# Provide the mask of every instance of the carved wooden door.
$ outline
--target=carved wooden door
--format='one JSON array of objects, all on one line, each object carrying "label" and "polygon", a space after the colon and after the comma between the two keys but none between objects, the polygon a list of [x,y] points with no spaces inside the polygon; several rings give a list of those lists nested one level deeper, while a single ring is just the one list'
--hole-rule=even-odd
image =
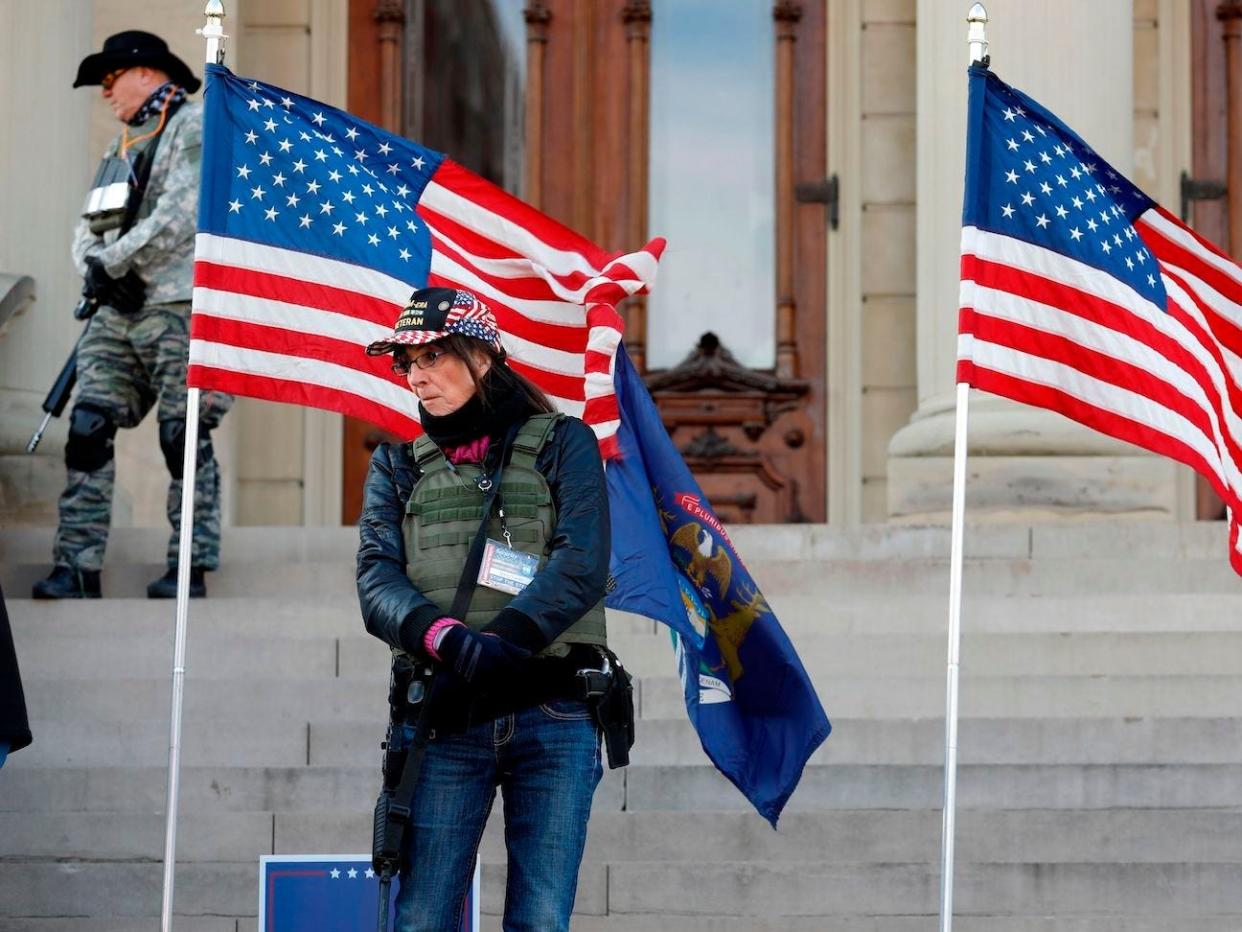
[{"label": "carved wooden door", "polygon": [[[755,189],[739,196],[763,200],[770,217],[765,233],[745,241],[760,261],[764,290],[741,301],[722,302],[692,293],[672,311],[655,295],[650,310],[641,298],[626,305],[627,347],[653,393],[671,435],[722,518],[735,523],[826,520],[826,246],[835,189],[826,174],[826,5],[822,3],[720,4],[715,0],[532,0],[525,5],[523,144],[508,146],[509,122],[474,89],[494,87],[501,78],[485,70],[466,76],[462,61],[495,62],[501,48],[481,54],[477,43],[492,34],[506,4],[449,0],[350,0],[350,110],[407,134],[508,185],[528,201],[612,251],[632,251],[663,230],[649,223],[649,209],[664,206],[652,187],[652,93],[659,104],[679,86],[655,63],[691,60],[726,77],[737,68],[730,49],[740,41],[761,44],[766,116],[735,137],[766,163]],[[343,520],[356,521],[367,458],[383,434],[360,422],[346,422]],[[728,143],[710,151],[677,149],[706,168],[728,166],[736,154]],[[751,339],[737,336],[737,315],[755,315],[769,349],[756,354]],[[665,264],[671,273],[687,254],[710,248],[691,233],[673,244]],[[685,210],[707,209],[739,192],[722,183]],[[677,32],[700,42],[691,57],[668,45]],[[474,46],[455,55],[447,47],[456,35],[471,39]],[[734,128],[727,115],[704,121],[717,131]],[[513,150],[520,150],[521,185],[513,183]],[[489,119],[458,119],[464,106]],[[736,28],[738,16],[749,17],[752,28]]]},{"label": "carved wooden door", "polygon": [[[514,98],[520,101],[520,67],[510,43],[503,40],[502,5],[481,0],[349,0],[349,111],[429,147],[450,154],[454,160],[502,186],[515,187],[513,153],[521,150],[513,141]],[[398,439],[363,421],[344,418],[342,522],[355,523],[361,511],[362,486],[372,451],[382,442]]]},{"label": "carved wooden door", "polygon": [[[526,198],[610,249],[634,250],[651,235],[669,235],[670,242],[650,305],[638,298],[628,305],[626,345],[660,407],[666,427],[722,519],[736,523],[826,520],[826,246],[836,187],[826,177],[826,5],[822,3],[719,4],[713,0],[546,0],[527,3]],[[713,229],[709,219],[724,200],[762,199],[771,216],[765,229],[735,230],[727,220]],[[753,281],[740,280],[743,299],[721,299],[714,278],[728,275],[749,248],[763,260],[753,263],[766,289],[754,294]],[[682,288],[669,308],[670,284],[697,250],[703,288]],[[745,191],[747,179],[727,170],[741,156],[764,168]],[[761,319],[754,341],[735,326],[742,315]],[[764,108],[751,107],[749,124],[742,117],[754,85],[762,89]],[[699,137],[670,134],[667,127],[695,121]],[[723,96],[713,82],[732,82],[722,109],[713,112],[711,99]],[[680,177],[668,175],[669,162],[690,162]],[[678,201],[681,214],[665,209],[664,197]],[[684,110],[669,110],[668,100],[681,96]],[[686,198],[685,186],[695,186],[698,200]],[[684,215],[699,211],[697,226]]]}]

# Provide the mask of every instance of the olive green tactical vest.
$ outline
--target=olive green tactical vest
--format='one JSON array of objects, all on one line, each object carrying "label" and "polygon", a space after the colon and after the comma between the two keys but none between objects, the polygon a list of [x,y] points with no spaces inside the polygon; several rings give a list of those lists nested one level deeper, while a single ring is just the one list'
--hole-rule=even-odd
[{"label": "olive green tactical vest", "polygon": [[[406,506],[403,531],[407,562],[406,574],[415,587],[446,614],[450,610],[468,552],[482,520],[484,495],[475,484],[483,468],[474,464],[460,464],[454,470],[438,447],[425,434],[413,443],[413,455],[422,473]],[[532,415],[517,433],[508,465],[503,469],[500,491],[513,549],[540,556],[540,570],[546,563],[557,517],[548,483],[535,466],[536,459],[550,438],[560,415],[548,413]],[[605,612],[602,600],[542,651],[540,656],[563,656],[572,642],[606,646]],[[511,601],[514,596],[479,584],[475,587],[464,622],[474,629],[480,629]],[[488,523],[488,537],[503,541],[500,519],[493,514]]]}]

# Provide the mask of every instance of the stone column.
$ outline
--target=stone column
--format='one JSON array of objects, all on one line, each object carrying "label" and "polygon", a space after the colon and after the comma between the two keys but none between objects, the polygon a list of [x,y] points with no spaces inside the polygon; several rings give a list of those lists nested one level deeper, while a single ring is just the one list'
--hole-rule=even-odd
[{"label": "stone column", "polygon": [[[0,147],[0,273],[32,276],[37,299],[0,334],[0,525],[45,524],[55,521],[55,502],[65,477],[61,458],[66,431],[63,419],[52,423],[36,456],[25,454],[25,445],[41,416],[40,405],[81,328],[70,316],[81,286],[69,258],[70,237],[94,166],[87,145],[91,93],[70,88],[79,61],[93,44],[91,5],[75,0],[45,0],[39,3],[5,4],[5,27],[0,32],[0,86],[21,91],[0,95],[0,124],[5,127]],[[31,37],[52,37],[45,41],[31,41]]]},{"label": "stone column", "polygon": [[[961,209],[964,165],[967,49],[965,16],[970,4],[919,0],[917,122],[918,182],[917,231],[918,409],[908,425],[895,435],[889,447],[888,502],[890,517],[899,520],[941,520],[950,509]],[[1056,414],[981,393],[971,393],[967,506],[971,519],[995,516],[1030,518],[1094,514],[1174,517],[1177,511],[1179,465],[1109,438]],[[988,0],[988,35],[993,70],[1003,79],[1033,97],[1075,129],[1120,172],[1130,175],[1133,161],[1133,8],[1131,0],[1047,0],[1038,4],[1015,0]]]}]

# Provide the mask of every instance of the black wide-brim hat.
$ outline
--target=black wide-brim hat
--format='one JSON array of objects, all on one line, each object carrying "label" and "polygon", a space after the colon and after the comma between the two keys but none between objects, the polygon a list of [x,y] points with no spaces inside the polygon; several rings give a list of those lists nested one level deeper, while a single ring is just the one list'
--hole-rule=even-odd
[{"label": "black wide-brim hat", "polygon": [[170,80],[190,93],[197,92],[202,82],[193,74],[188,65],[169,50],[165,41],[156,35],[144,31],[132,30],[115,34],[105,40],[102,51],[88,55],[80,63],[73,87],[100,85],[104,77],[117,69],[143,66],[156,68],[168,74]]}]

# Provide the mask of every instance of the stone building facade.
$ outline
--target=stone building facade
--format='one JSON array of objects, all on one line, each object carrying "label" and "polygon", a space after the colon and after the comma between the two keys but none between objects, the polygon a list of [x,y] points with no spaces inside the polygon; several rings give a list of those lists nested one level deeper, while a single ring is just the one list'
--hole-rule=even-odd
[{"label": "stone building facade", "polygon": [[[758,263],[773,287],[769,305],[668,308],[655,299],[628,319],[641,321],[651,382],[682,444],[731,520],[798,520],[846,525],[891,520],[943,520],[948,504],[966,67],[965,3],[936,0],[826,0],[771,4],[757,1],[762,42],[736,45],[751,67],[766,69],[779,112],[784,56],[791,49],[792,185],[837,180],[832,210],[812,189],[789,196],[795,329],[782,335],[781,269]],[[8,131],[0,151],[0,273],[32,276],[37,299],[0,334],[0,523],[39,524],[53,522],[65,425],[54,426],[37,457],[23,453],[43,395],[77,335],[69,314],[79,289],[68,259],[68,236],[95,161],[115,127],[97,95],[69,89],[76,62],[116,30],[137,27],[159,32],[187,62],[201,61],[201,0],[151,0],[137,13],[119,0],[5,0],[0,7],[11,25],[0,39],[1,118]],[[478,1],[468,5],[514,59],[498,108],[497,132],[508,133],[502,152],[481,153],[497,180],[520,192],[538,183],[545,208],[615,249],[631,249],[666,216],[635,184],[634,127],[656,128],[651,111],[633,112],[634,62],[651,55],[650,79],[660,82],[662,57],[682,52],[663,43],[664,8],[689,0],[556,2]],[[1214,111],[1194,99],[1205,69],[1222,61],[1195,54],[1196,43],[1221,41],[1210,3],[1175,0],[991,0],[989,33],[994,70],[1056,112],[1159,201],[1177,210],[1182,172],[1196,173],[1195,140]],[[452,125],[453,113],[471,103],[434,95],[445,75],[419,71],[411,46],[447,36],[433,0],[227,0],[228,61],[234,69],[382,121],[392,105],[403,127]],[[1059,417],[980,397],[972,421],[971,514],[998,518],[1107,514],[1187,519],[1196,517],[1196,480],[1187,470],[1084,430]],[[242,399],[217,437],[227,479],[226,520],[233,524],[331,525],[349,521],[350,487],[369,436],[331,414]],[[152,423],[118,438],[117,524],[161,524],[166,475]],[[724,399],[768,415],[740,414],[733,420],[685,414],[687,392],[704,391],[703,370],[678,368],[709,330],[740,360]],[[531,173],[532,154],[548,161],[585,118],[608,144],[585,163],[588,206]],[[532,50],[545,77],[561,55],[591,83],[550,86],[531,98]],[[776,250],[781,233],[780,190],[771,190],[756,227],[771,231],[759,250]],[[398,51],[402,101],[382,96],[384,45]],[[771,352],[730,323],[728,315],[754,317],[773,335]],[[794,478],[800,504],[765,512],[764,495]],[[782,149],[778,130],[748,157],[778,173]],[[684,36],[711,35],[710,4],[702,22],[678,25]],[[587,41],[604,67],[572,62]],[[532,98],[544,125],[541,144],[530,133]],[[525,123],[511,83],[525,82]],[[785,366],[790,334],[802,370]],[[783,391],[793,400],[774,414],[770,402]],[[525,152],[511,138],[524,127]]]}]

